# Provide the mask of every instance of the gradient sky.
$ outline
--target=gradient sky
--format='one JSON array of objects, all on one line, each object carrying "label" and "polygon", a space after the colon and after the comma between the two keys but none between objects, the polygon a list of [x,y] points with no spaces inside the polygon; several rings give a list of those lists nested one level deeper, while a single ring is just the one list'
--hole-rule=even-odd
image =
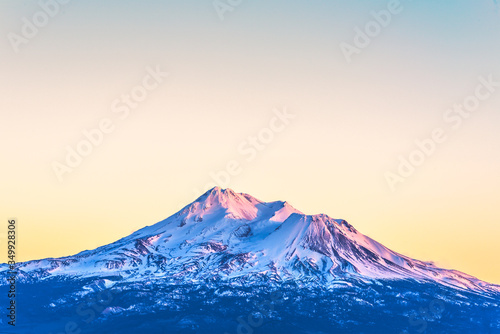
[{"label": "gradient sky", "polygon": [[[19,220],[18,261],[67,255],[115,241],[133,231],[166,218],[210,187],[211,173],[224,170],[229,161],[239,161],[241,170],[224,185],[266,201],[285,200],[306,214],[322,213],[347,220],[362,232],[398,252],[422,260],[432,260],[442,267],[460,270],[491,282],[500,283],[499,245],[500,151],[500,87],[455,130],[442,119],[445,111],[474,93],[480,76],[500,79],[500,12],[494,0],[401,1],[402,10],[348,64],[339,45],[354,42],[355,27],[364,28],[373,18],[370,12],[387,9],[388,1],[243,1],[220,19],[211,1],[73,1],[64,5],[15,53],[8,36],[21,35],[23,25],[41,10],[38,1],[7,0],[0,2],[0,88],[1,220],[0,238],[5,241],[7,219],[15,216]],[[51,166],[54,161],[64,163],[67,146],[74,148],[85,138],[81,131],[96,128],[104,117],[110,119],[116,128],[60,183]],[[399,155],[407,157],[416,149],[415,141],[430,137],[433,128],[443,127],[448,139],[392,192],[384,173],[397,171]],[[148,70],[158,66],[170,75],[124,119],[112,111],[112,102],[141,83]],[[275,110],[285,108],[296,117],[249,161],[238,148],[269,125]]]}]

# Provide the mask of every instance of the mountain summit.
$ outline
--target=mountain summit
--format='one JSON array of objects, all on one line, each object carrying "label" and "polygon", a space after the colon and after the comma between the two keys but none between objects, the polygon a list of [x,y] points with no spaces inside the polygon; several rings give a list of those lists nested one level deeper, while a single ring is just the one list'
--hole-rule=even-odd
[{"label": "mountain summit", "polygon": [[[80,332],[92,333],[153,334],[174,333],[190,334],[253,333],[272,334],[381,333],[500,333],[500,287],[457,271],[438,268],[433,264],[413,259],[395,252],[359,232],[343,219],[334,219],[324,214],[306,215],[284,201],[264,202],[251,196],[216,187],[210,190],[172,216],[110,244],[71,256],[18,263],[16,274],[20,322],[15,329],[20,333],[75,333]],[[3,263],[0,267],[0,286],[9,287],[13,278]],[[0,304],[8,306],[7,294],[0,294]]]},{"label": "mountain summit", "polygon": [[168,281],[189,283],[207,281],[231,282],[241,285],[254,282],[306,282],[323,286],[335,284],[339,279],[350,278],[365,280],[390,279],[429,281],[450,287],[484,293],[498,293],[500,288],[458,271],[439,268],[433,264],[413,259],[395,252],[359,232],[344,220],[331,218],[325,214],[305,215],[284,201],[264,202],[249,195],[215,187],[170,217],[153,225],[144,228],[111,244],[64,258],[32,261],[20,264],[19,269],[22,277],[28,281],[58,276],[87,277],[119,277],[124,280],[161,279]]}]

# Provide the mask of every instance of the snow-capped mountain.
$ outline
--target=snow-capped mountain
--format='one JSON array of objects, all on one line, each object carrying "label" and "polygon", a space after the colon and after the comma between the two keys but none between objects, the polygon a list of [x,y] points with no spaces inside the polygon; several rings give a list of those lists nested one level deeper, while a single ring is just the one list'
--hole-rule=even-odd
[{"label": "snow-capped mountain", "polygon": [[325,286],[334,285],[341,279],[348,278],[361,280],[398,279],[435,282],[445,286],[487,294],[500,292],[500,287],[454,270],[441,269],[430,263],[419,261],[397,253],[359,232],[344,220],[331,218],[325,214],[305,215],[286,202],[263,202],[249,195],[215,187],[169,218],[140,230],[111,244],[64,258],[30,261],[19,265],[19,278],[26,281],[34,281],[51,277],[87,278],[92,277],[116,277],[130,282],[148,279],[160,279],[166,282],[181,283],[210,282],[230,282],[243,285],[254,282],[282,283],[292,281]]},{"label": "snow-capped mountain", "polygon": [[[108,245],[63,258],[32,261],[18,264],[16,296],[20,320],[13,333],[94,333],[149,334],[182,333],[200,334],[257,333],[317,334],[334,333],[475,333],[500,333],[500,287],[453,270],[448,270],[398,254],[359,232],[344,220],[331,218],[326,215],[306,215],[284,202],[262,202],[251,196],[217,188],[213,188],[172,216]],[[12,282],[5,265],[0,265],[0,286],[7,291]],[[10,305],[6,294],[0,294],[0,305]],[[11,332],[0,318],[0,332]]]}]

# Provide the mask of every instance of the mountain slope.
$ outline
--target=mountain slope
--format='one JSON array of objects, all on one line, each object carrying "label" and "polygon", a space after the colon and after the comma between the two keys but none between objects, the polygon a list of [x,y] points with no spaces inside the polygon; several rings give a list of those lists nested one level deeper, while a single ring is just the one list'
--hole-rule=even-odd
[{"label": "mountain slope", "polygon": [[[340,279],[351,278],[363,281],[385,279],[409,279],[421,282],[428,281],[455,288],[485,294],[497,294],[500,290],[499,286],[487,283],[461,272],[439,268],[430,263],[419,261],[397,253],[360,233],[344,220],[331,218],[326,215],[306,215],[282,201],[266,203],[245,194],[238,194],[229,189],[225,190],[215,187],[172,216],[158,223],[144,228],[111,244],[64,258],[30,261],[19,265],[20,280],[34,281],[51,277],[83,278],[88,277],[116,277],[128,281],[140,281],[146,279],[160,279],[166,282],[189,283],[204,281],[224,281],[242,285],[259,282],[283,282],[292,281],[327,286],[334,284]],[[5,271],[5,265],[0,270]]]}]

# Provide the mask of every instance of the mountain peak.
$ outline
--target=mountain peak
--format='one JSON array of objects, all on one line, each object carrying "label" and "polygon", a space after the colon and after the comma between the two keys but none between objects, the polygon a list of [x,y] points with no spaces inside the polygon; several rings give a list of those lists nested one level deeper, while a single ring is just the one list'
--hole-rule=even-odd
[{"label": "mountain peak", "polygon": [[216,204],[226,207],[229,205],[238,205],[246,203],[250,203],[255,204],[262,203],[261,201],[247,194],[241,193],[237,193],[233,190],[228,188],[224,189],[218,186],[216,186],[207,191],[192,203],[204,203],[209,205]]},{"label": "mountain peak", "polygon": [[234,191],[233,190],[228,188],[224,189],[218,186],[215,186],[207,191],[196,200],[195,202],[200,202],[205,201],[208,199],[220,199],[218,200],[225,198],[238,198],[243,195],[246,195],[246,197],[251,197],[251,196],[244,194],[239,194]]},{"label": "mountain peak", "polygon": [[213,188],[209,189],[206,193],[214,194],[217,193],[235,193],[232,189],[228,188],[225,189],[219,186],[214,186]]},{"label": "mountain peak", "polygon": [[231,189],[226,189],[216,186],[207,191],[196,200],[188,206],[199,214],[201,207],[202,215],[218,210],[224,210],[226,216],[236,219],[254,220],[260,217],[266,217],[272,221],[278,221],[283,222],[291,213],[304,214],[285,201],[264,202],[246,193],[238,193]]},{"label": "mountain peak", "polygon": [[[486,305],[497,308],[496,301],[500,295],[500,286],[492,285],[457,271],[438,268],[432,264],[412,259],[397,253],[357,231],[344,220],[330,218],[327,214],[306,215],[282,201],[263,202],[249,195],[218,187],[214,187],[178,212],[159,223],[146,227],[113,243],[69,257],[31,261],[17,264],[17,280],[22,283],[41,282],[49,279],[57,284],[57,291],[66,291],[62,284],[68,283],[68,297],[51,296],[54,302],[42,308],[51,314],[60,310],[63,314],[73,307],[67,304],[79,296],[86,298],[97,295],[110,287],[126,296],[122,304],[113,304],[104,311],[100,323],[111,317],[125,317],[111,319],[113,325],[135,314],[141,317],[148,312],[162,314],[168,310],[173,310],[172,317],[181,318],[183,333],[198,317],[179,317],[181,305],[197,312],[204,309],[189,303],[195,300],[207,305],[225,305],[231,298],[237,306],[249,300],[250,293],[266,296],[268,286],[270,294],[279,291],[292,300],[289,304],[294,306],[314,290],[314,299],[300,305],[319,305],[316,309],[328,312],[321,319],[330,319],[332,307],[340,307],[338,314],[353,313],[352,308],[359,304],[359,314],[365,314],[369,310],[394,304],[403,307],[406,315],[408,306],[422,304],[422,296],[446,301],[447,315],[454,299],[461,312],[464,305]],[[0,264],[0,284],[9,285],[11,274],[8,264]],[[439,285],[455,289],[438,296],[429,289]],[[416,294],[413,282],[430,283],[421,295]],[[465,301],[467,290],[472,297],[481,294],[486,299]],[[73,292],[69,287],[81,287],[80,278],[86,285]],[[156,288],[163,292],[164,299],[159,299]],[[204,321],[199,327],[205,329],[208,322]],[[213,312],[205,318],[212,322]],[[383,295],[383,291],[389,291],[388,298]],[[304,294],[294,295],[303,288]],[[326,298],[324,302],[318,303],[319,298]],[[472,319],[466,315],[467,324]],[[339,321],[336,314],[332,321]],[[46,282],[39,286],[47,287]]]},{"label": "mountain peak", "polygon": [[343,219],[334,219],[325,214],[305,215],[284,201],[264,202],[249,195],[218,187],[214,187],[175,214],[160,222],[142,229],[111,244],[66,258],[26,262],[19,267],[24,272],[38,273],[42,268],[47,276],[78,272],[85,276],[118,274],[126,273],[131,280],[148,276],[152,271],[157,278],[171,277],[188,282],[207,279],[236,280],[270,279],[281,281],[317,278],[323,282],[333,282],[340,277],[355,277],[363,279],[403,279],[428,280],[451,286],[479,291],[500,291],[500,288],[489,285],[463,273],[439,268],[431,264],[416,260],[397,253],[357,231]]}]

